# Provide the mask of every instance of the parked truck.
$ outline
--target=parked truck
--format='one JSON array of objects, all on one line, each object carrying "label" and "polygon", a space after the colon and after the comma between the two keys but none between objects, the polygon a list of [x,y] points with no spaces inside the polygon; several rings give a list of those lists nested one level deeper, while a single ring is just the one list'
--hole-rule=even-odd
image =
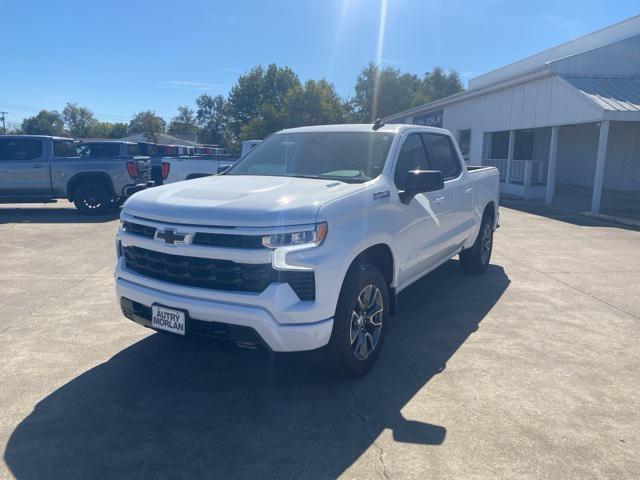
[{"label": "parked truck", "polygon": [[138,156],[137,144],[127,142],[92,142],[76,143],[70,138],[30,135],[11,135],[0,137],[0,203],[45,203],[64,198],[72,201],[81,213],[102,213],[118,205],[132,194],[153,185],[150,175],[150,163],[147,157]]},{"label": "parked truck", "polygon": [[225,155],[180,156],[162,158],[162,173],[164,177],[163,183],[171,183],[214,175],[221,173],[228,169],[240,157],[236,155],[225,154]]},{"label": "parked truck", "polygon": [[363,375],[375,363],[382,347],[391,316],[395,313],[398,293],[457,254],[464,272],[483,273],[489,264],[498,220],[499,175],[493,167],[466,167],[454,138],[447,130],[420,126],[375,124],[310,127],[284,130],[267,138],[236,163],[224,174],[160,187],[136,194],[124,204],[117,239],[116,291],[124,315],[143,326],[177,335],[204,335],[234,340],[238,346],[284,352],[324,349],[330,364],[349,376]]}]

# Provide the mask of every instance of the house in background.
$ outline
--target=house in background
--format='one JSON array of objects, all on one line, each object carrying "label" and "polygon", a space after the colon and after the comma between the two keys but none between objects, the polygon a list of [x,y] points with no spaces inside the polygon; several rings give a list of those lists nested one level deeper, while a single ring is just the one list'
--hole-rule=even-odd
[{"label": "house in background", "polygon": [[472,165],[492,165],[500,168],[501,192],[527,199],[543,199],[549,205],[559,198],[574,204],[575,208],[598,213],[603,209],[613,215],[640,217],[640,15],[469,80],[469,90],[384,118],[387,123],[407,123],[437,126],[449,129],[458,139],[466,161]]}]

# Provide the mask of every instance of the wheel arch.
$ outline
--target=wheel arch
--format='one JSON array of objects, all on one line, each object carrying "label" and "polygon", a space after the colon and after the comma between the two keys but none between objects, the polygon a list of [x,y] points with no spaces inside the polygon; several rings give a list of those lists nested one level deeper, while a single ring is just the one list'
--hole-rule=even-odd
[{"label": "wheel arch", "polygon": [[489,201],[485,206],[482,217],[483,219],[485,216],[489,216],[492,220],[492,228],[495,229],[496,215],[496,206],[494,202],[493,201]]},{"label": "wheel arch", "polygon": [[394,315],[396,308],[396,290],[394,286],[395,264],[393,253],[389,245],[385,243],[379,243],[370,246],[359,253],[350,263],[348,271],[360,264],[366,263],[378,268],[384,277],[389,290],[390,306],[390,313]]},{"label": "wheel arch", "polygon": [[66,191],[68,200],[72,200],[76,189],[83,183],[91,181],[99,183],[107,187],[108,191],[115,197],[117,197],[111,177],[107,174],[103,172],[82,172],[71,177],[67,183]]}]

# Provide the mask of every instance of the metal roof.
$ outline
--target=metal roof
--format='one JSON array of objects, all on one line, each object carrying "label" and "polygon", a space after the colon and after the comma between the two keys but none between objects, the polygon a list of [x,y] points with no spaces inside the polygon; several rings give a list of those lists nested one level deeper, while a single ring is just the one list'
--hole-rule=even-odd
[{"label": "metal roof", "polygon": [[640,77],[604,77],[582,76],[563,76],[563,78],[588,98],[602,108],[610,111],[633,112],[640,112]]}]

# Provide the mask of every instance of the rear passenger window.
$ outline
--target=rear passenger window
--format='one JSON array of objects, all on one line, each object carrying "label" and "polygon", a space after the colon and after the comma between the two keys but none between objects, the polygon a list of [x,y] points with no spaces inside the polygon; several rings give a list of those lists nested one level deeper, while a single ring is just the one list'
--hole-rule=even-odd
[{"label": "rear passenger window", "polygon": [[136,144],[127,144],[126,147],[127,156],[136,156],[140,155],[140,150],[138,145]]},{"label": "rear passenger window", "polygon": [[32,160],[42,156],[42,141],[38,139],[25,139],[3,138],[0,141],[0,161],[7,160],[7,161],[24,160]]},{"label": "rear passenger window", "polygon": [[62,158],[77,157],[78,155],[73,141],[63,141],[53,141],[53,156],[58,158]]},{"label": "rear passenger window", "polygon": [[433,170],[438,170],[442,171],[445,180],[451,179],[456,177],[460,174],[461,168],[457,154],[454,149],[449,137],[441,134],[423,134],[423,138],[426,147],[429,160],[429,168]]},{"label": "rear passenger window", "polygon": [[116,143],[103,143],[97,143],[83,144],[79,145],[77,149],[81,157],[89,157],[93,158],[98,157],[118,157],[120,153],[119,150],[120,144]]},{"label": "rear passenger window", "polygon": [[395,183],[398,189],[404,190],[404,181],[408,172],[412,170],[419,169],[424,170],[428,169],[428,163],[423,143],[418,134],[410,134],[405,140],[399,154],[394,176]]}]

